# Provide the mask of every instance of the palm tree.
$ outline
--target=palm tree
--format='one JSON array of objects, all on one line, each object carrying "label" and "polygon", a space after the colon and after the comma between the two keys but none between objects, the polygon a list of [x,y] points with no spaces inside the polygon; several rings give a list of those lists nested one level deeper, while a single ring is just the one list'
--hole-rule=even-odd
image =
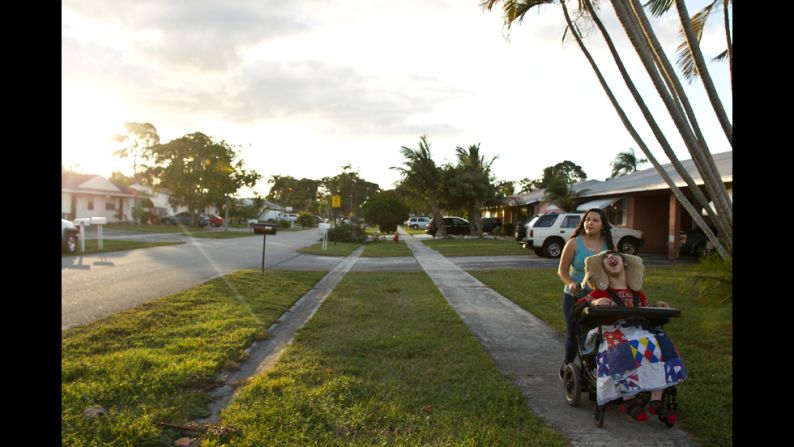
[{"label": "palm tree", "polygon": [[405,159],[402,167],[391,167],[402,174],[401,189],[425,200],[430,206],[435,224],[441,236],[446,236],[446,231],[441,210],[444,197],[444,189],[443,172],[433,161],[426,135],[421,135],[417,150],[403,146],[401,152]]},{"label": "palm tree", "polygon": [[565,210],[570,211],[576,210],[576,204],[578,197],[585,191],[573,191],[572,184],[568,184],[563,178],[553,178],[548,184],[545,189],[544,201],[550,202]]},{"label": "palm tree", "polygon": [[[691,28],[696,42],[700,43],[705,24],[709,16],[722,9],[723,13],[725,35],[727,44],[725,50],[711,60],[719,60],[728,59],[729,67],[729,74],[733,74],[732,41],[730,25],[729,4],[732,4],[732,0],[714,0],[691,17]],[[679,32],[683,39],[677,49],[677,63],[685,78],[691,82],[700,75],[696,57],[689,45],[689,33],[686,25],[683,23]],[[647,5],[653,15],[660,16],[668,11],[676,0],[649,0]],[[695,46],[695,51],[699,51],[699,47]]]},{"label": "palm tree", "polygon": [[459,200],[468,210],[470,221],[470,234],[478,234],[481,238],[483,229],[481,214],[482,204],[496,196],[496,188],[493,183],[493,176],[490,169],[497,156],[493,157],[490,161],[486,161],[484,156],[480,156],[480,147],[477,143],[466,148],[456,147],[457,165],[453,169],[449,184],[449,194]]},{"label": "palm tree", "polygon": [[649,162],[647,159],[637,159],[637,158],[632,147],[627,151],[618,153],[614,161],[610,164],[612,168],[611,174],[609,178],[617,178],[617,177],[638,171],[638,165]]},{"label": "palm tree", "polygon": [[[577,12],[577,20],[589,20],[597,26],[604,38],[625,83],[663,150],[694,196],[701,208],[706,210],[720,231],[719,241],[708,226],[699,211],[680,190],[655,158],[626,115],[582,40],[579,28],[571,17],[565,0],[560,1],[567,27],[587,59],[624,125],[657,171],[670,187],[672,192],[693,219],[705,232],[722,257],[727,257],[732,245],[732,207],[724,185],[717,170],[688,99],[654,32],[637,0],[610,0],[622,26],[648,73],[670,116],[673,120],[704,182],[706,192],[713,200],[717,208],[714,212],[709,205],[709,199],[703,194],[683,167],[631,79],[609,34],[594,9],[590,0],[579,0],[580,8]],[[513,22],[520,21],[530,8],[553,1],[530,1],[519,3],[514,0],[506,0],[502,3],[505,14],[505,26],[509,29]],[[490,9],[499,0],[485,0],[482,5]],[[724,126],[727,138],[731,141],[731,129]],[[690,47],[698,47],[697,41],[689,40]],[[677,0],[677,5],[681,10],[683,1]],[[701,70],[701,75],[708,70],[704,66]],[[689,19],[682,17],[682,23]]]}]

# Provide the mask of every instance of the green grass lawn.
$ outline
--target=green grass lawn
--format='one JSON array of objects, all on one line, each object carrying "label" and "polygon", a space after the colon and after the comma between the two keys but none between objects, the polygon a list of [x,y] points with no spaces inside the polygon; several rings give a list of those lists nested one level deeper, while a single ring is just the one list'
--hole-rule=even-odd
[{"label": "green grass lawn", "polygon": [[[703,446],[724,446],[733,444],[732,431],[733,426],[732,411],[732,305],[707,305],[698,299],[695,286],[687,279],[692,270],[692,266],[647,267],[643,291],[651,302],[665,300],[673,307],[681,309],[682,315],[665,326],[665,330],[677,345],[689,373],[688,380],[678,386],[678,413],[682,428],[693,434]],[[556,274],[556,269],[536,270],[510,270],[474,271],[470,273],[492,288],[543,320],[562,333],[565,329],[562,307],[562,284]]]},{"label": "green grass lawn", "polygon": [[64,254],[61,256],[75,256],[126,250],[161,246],[181,244],[185,242],[145,242],[129,240],[103,239],[103,249],[99,251],[98,244],[98,240],[94,239],[85,239],[85,252],[80,252],[80,243],[78,243],[78,251],[72,255]]},{"label": "green grass lawn", "polygon": [[384,241],[371,242],[366,244],[364,252],[362,253],[362,257],[410,257],[414,255],[403,240],[401,240],[396,244],[390,237]]},{"label": "green grass lawn", "polygon": [[[221,414],[222,425],[233,429],[235,434],[223,441],[230,446],[299,445],[442,445],[446,446],[535,445],[541,446],[568,445],[567,440],[544,425],[529,409],[521,392],[503,378],[481,346],[424,273],[351,273],[341,281],[310,322],[302,329],[273,370],[254,378],[236,394],[229,406]],[[221,445],[218,439],[208,445]]]},{"label": "green grass lawn", "polygon": [[[164,224],[143,225],[131,224],[117,224],[108,224],[104,228],[145,233],[171,233],[196,232],[211,231],[207,228],[201,228],[192,226],[188,226]],[[90,227],[86,230],[90,232]]]},{"label": "green grass lawn", "polygon": [[530,251],[522,248],[514,241],[510,241],[499,239],[443,239],[437,238],[430,240],[421,240],[425,245],[437,251],[446,257],[467,256],[496,256],[519,255],[534,256]]},{"label": "green grass lawn", "polygon": [[[268,327],[323,276],[324,272],[240,271],[95,322],[62,332],[62,446],[116,445],[121,446],[171,446],[180,435],[175,431],[161,428],[156,422],[182,423],[207,414],[207,393],[221,367],[244,358],[244,351],[254,339],[264,338]],[[107,409],[107,415],[91,419],[83,416],[83,410],[98,405]]]},{"label": "green grass lawn", "polygon": [[308,247],[297,250],[299,253],[322,256],[348,256],[357,248],[362,245],[355,243],[338,242],[328,241],[327,244],[326,251],[322,251],[322,243],[318,243]]}]

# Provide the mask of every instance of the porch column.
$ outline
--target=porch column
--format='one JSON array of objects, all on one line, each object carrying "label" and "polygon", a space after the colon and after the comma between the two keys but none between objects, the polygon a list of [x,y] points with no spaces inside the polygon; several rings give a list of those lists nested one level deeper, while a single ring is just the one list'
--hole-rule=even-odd
[{"label": "porch column", "polygon": [[669,211],[668,234],[668,241],[667,246],[669,259],[675,259],[679,258],[681,221],[681,216],[682,208],[680,203],[671,192],[669,195]]}]

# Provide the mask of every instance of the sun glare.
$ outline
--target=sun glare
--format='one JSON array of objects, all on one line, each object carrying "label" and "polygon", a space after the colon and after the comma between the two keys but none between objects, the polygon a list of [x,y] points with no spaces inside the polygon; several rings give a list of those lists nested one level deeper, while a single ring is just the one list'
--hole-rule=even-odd
[{"label": "sun glare", "polygon": [[87,87],[78,88],[64,86],[62,102],[62,164],[85,173],[103,175],[110,175],[114,169],[125,172],[127,161],[112,154],[120,147],[113,139],[113,135],[121,131],[125,119],[120,102],[116,96],[108,91]]}]

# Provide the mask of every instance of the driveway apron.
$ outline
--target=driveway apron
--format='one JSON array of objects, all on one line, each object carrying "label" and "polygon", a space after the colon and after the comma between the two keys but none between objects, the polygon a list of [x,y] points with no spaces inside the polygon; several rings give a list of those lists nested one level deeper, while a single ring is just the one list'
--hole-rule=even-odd
[{"label": "driveway apron", "polygon": [[571,407],[566,402],[562,385],[558,375],[564,352],[564,337],[541,320],[485,285],[468,273],[400,228],[401,234],[417,260],[450,305],[479,340],[502,374],[518,387],[527,398],[530,408],[551,427],[571,440],[573,445],[590,446],[692,446],[697,445],[690,436],[678,427],[668,428],[654,416],[643,422],[637,422],[617,410],[616,404],[607,406],[603,428],[597,428],[593,422],[594,403],[584,393],[579,407]]}]

